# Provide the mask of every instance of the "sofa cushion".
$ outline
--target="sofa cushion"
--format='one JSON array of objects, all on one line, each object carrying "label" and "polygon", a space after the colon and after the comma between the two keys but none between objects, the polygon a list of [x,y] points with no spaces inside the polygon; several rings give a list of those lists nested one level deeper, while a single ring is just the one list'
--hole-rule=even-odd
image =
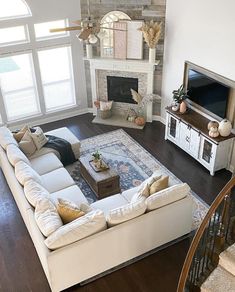
[{"label": "sofa cushion", "polygon": [[50,249],[56,249],[67,245],[80,240],[91,235],[99,232],[106,229],[107,226],[104,214],[101,210],[97,210],[90,212],[83,216],[63,226],[58,229],[48,237],[45,241],[46,246]]},{"label": "sofa cushion", "polygon": [[15,173],[17,180],[21,183],[19,184],[23,185],[29,180],[34,180],[40,184],[42,183],[41,177],[39,175],[36,171],[31,168],[28,164],[23,161],[20,161],[16,163],[15,168]]},{"label": "sofa cushion", "polygon": [[57,204],[58,197],[59,198],[60,198],[74,202],[76,205],[80,205],[82,203],[88,203],[87,199],[86,198],[80,189],[77,185],[73,185],[61,190],[60,190],[56,192],[50,193],[50,197],[52,201],[56,204]]},{"label": "sofa cushion", "polygon": [[75,185],[75,183],[71,177],[68,172],[65,168],[61,168],[54,170],[41,176],[42,185],[50,192],[48,193],[53,193],[66,188],[70,186]]},{"label": "sofa cushion", "polygon": [[149,192],[150,194],[151,195],[162,190],[167,188],[168,186],[169,176],[164,176],[160,178],[152,183],[150,186]]},{"label": "sofa cushion", "polygon": [[146,199],[147,211],[150,211],[164,206],[184,198],[185,197],[189,194],[190,188],[187,183],[180,183],[180,184],[169,187],[166,189],[160,191],[150,196]]},{"label": "sofa cushion", "polygon": [[129,203],[121,207],[110,210],[106,216],[106,218],[107,222],[110,227],[124,222],[130,220],[143,214],[144,214],[145,210],[146,210],[146,206],[145,202],[146,198],[144,197],[133,203]]},{"label": "sofa cushion", "polygon": [[63,225],[62,221],[53,203],[48,199],[44,198],[44,199],[39,200],[36,205],[35,212],[34,214],[36,222],[39,228],[44,236],[47,237],[50,235]]},{"label": "sofa cushion", "polygon": [[61,158],[59,152],[54,149],[46,147],[42,147],[41,149],[36,151],[33,155],[30,156],[30,159],[38,158],[39,157],[46,154],[50,153],[54,153],[60,161]]},{"label": "sofa cushion", "polygon": [[14,139],[13,135],[9,129],[7,127],[3,126],[4,127],[0,127],[0,144],[5,151],[7,147],[7,146],[11,144],[13,144],[17,146],[18,144],[16,140]]},{"label": "sofa cushion", "polygon": [[66,200],[59,198],[58,197],[58,202],[56,206],[58,213],[60,216],[64,224],[70,223],[76,219],[85,215],[85,212],[80,209],[79,209],[78,205],[77,205],[71,201]]},{"label": "sofa cushion", "polygon": [[24,192],[27,199],[30,204],[34,207],[35,207],[38,201],[45,198],[49,199],[50,197],[49,192],[37,182],[31,179],[31,180],[26,181],[26,182],[24,185]]},{"label": "sofa cushion", "polygon": [[35,144],[31,136],[31,134],[30,130],[27,130],[19,143],[19,146],[22,151],[28,156],[30,156],[35,153],[37,149]]},{"label": "sofa cushion", "polygon": [[138,192],[139,188],[139,186],[132,188],[128,190],[122,192],[121,195],[125,198],[127,202],[131,202],[132,197]]},{"label": "sofa cushion", "polygon": [[36,127],[34,132],[31,133],[31,136],[36,146],[37,150],[39,150],[48,142],[48,138],[45,135],[40,127]]},{"label": "sofa cushion", "polygon": [[97,201],[91,204],[91,207],[94,209],[98,209],[102,210],[105,214],[108,214],[109,211],[116,208],[126,205],[128,202],[122,195],[118,194],[116,194]]},{"label": "sofa cushion", "polygon": [[14,144],[7,145],[6,152],[8,159],[12,165],[13,166],[15,166],[16,163],[20,161],[23,161],[29,165],[30,165],[30,162],[23,152],[19,149],[19,147]]},{"label": "sofa cushion", "polygon": [[62,168],[63,166],[61,162],[54,153],[49,153],[47,154],[46,154],[36,158],[30,159],[32,168],[40,175],[42,175],[52,171],[59,168]]}]

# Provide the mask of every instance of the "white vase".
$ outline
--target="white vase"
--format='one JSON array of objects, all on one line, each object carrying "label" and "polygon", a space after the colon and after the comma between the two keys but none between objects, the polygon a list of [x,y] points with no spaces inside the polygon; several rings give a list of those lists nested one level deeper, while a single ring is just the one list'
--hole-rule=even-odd
[{"label": "white vase", "polygon": [[151,63],[155,63],[156,57],[156,48],[149,48],[149,62]]},{"label": "white vase", "polygon": [[87,59],[91,59],[93,56],[92,45],[90,44],[86,44],[86,55]]},{"label": "white vase", "polygon": [[226,137],[230,135],[232,129],[232,125],[230,121],[226,119],[222,120],[219,124],[218,130],[220,134],[222,137]]}]

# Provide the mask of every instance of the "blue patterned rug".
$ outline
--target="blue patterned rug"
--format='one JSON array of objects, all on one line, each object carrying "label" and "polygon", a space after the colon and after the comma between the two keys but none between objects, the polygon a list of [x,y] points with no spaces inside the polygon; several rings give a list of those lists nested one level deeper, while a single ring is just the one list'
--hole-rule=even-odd
[{"label": "blue patterned rug", "polygon": [[[81,141],[81,156],[94,153],[98,149],[111,169],[114,169],[120,176],[120,183],[121,191],[123,191],[139,185],[155,171],[159,171],[159,174],[168,175],[170,185],[182,182],[155,158],[133,139],[123,130],[121,129],[90,138]],[[66,167],[75,182],[80,188],[87,199],[90,204],[98,199],[84,179],[80,176],[80,166],[78,161],[70,166]],[[194,227],[198,226],[208,209],[208,207],[195,193],[191,192],[194,200]]]}]

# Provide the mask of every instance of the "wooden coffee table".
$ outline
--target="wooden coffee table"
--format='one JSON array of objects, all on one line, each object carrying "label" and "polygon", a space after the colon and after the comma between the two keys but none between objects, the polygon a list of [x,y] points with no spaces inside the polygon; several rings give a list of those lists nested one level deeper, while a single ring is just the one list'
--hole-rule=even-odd
[{"label": "wooden coffee table", "polygon": [[108,169],[103,171],[97,172],[94,170],[90,163],[90,162],[92,158],[91,154],[87,154],[87,155],[80,157],[79,162],[80,160],[80,170],[82,177],[83,177],[99,199],[115,194],[119,193],[120,191],[120,176],[111,168]]}]

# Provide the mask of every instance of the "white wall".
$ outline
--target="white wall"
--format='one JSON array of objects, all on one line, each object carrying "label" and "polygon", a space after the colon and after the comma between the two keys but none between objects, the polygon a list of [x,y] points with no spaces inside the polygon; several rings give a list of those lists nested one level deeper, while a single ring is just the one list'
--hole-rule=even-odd
[{"label": "white wall", "polygon": [[235,0],[226,0],[222,2],[217,0],[167,0],[166,13],[166,23],[165,46],[162,92],[162,117],[165,118],[165,107],[172,102],[172,91],[180,86],[183,80],[184,61],[187,60],[228,78],[235,80]]}]

